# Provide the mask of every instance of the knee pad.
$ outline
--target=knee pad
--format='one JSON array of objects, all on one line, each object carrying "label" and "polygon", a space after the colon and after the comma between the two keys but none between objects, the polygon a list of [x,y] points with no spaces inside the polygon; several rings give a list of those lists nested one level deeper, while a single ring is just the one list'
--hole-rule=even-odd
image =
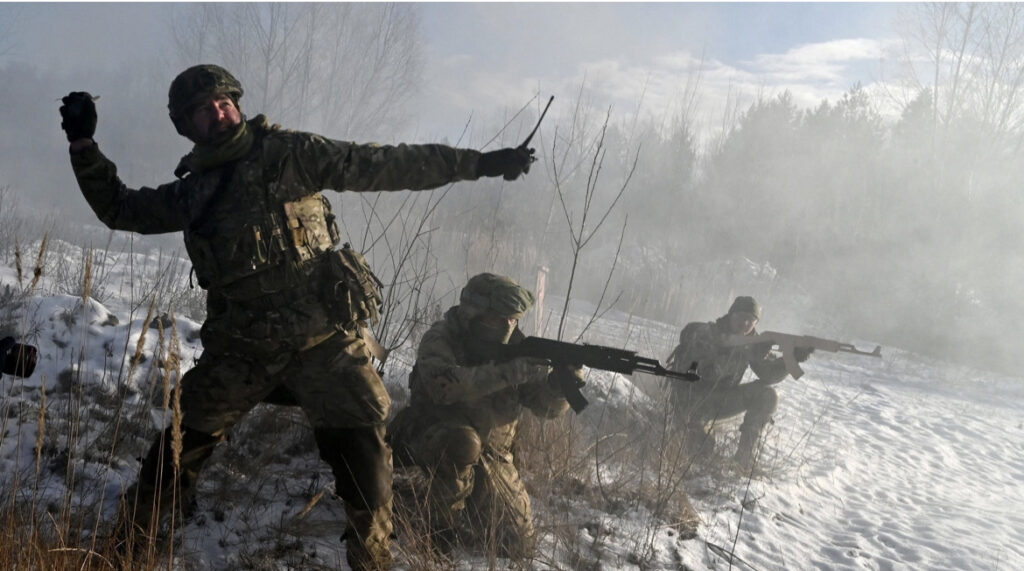
[{"label": "knee pad", "polygon": [[762,406],[761,407],[767,414],[771,414],[776,410],[779,400],[778,395],[775,389],[771,387],[766,387],[761,399]]},{"label": "knee pad", "polygon": [[482,441],[476,430],[466,425],[460,425],[447,430],[439,431],[432,443],[439,452],[439,460],[458,466],[467,466],[477,463],[482,453]]}]

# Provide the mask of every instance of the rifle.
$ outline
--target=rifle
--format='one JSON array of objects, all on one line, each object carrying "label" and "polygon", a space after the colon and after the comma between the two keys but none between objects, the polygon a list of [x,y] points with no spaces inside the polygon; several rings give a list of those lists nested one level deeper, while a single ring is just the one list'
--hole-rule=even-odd
[{"label": "rifle", "polygon": [[766,331],[755,335],[727,335],[723,345],[730,347],[767,343],[777,346],[782,353],[787,372],[795,379],[799,379],[804,373],[793,354],[795,347],[806,347],[829,352],[844,352],[881,358],[881,347],[877,345],[874,350],[869,352],[857,349],[853,344],[836,341],[812,336],[796,335],[770,331]]},{"label": "rifle", "polygon": [[[696,363],[686,373],[665,369],[656,359],[639,356],[633,351],[597,345],[579,344],[532,336],[523,338],[521,342],[512,344],[492,344],[486,352],[489,358],[498,361],[505,361],[520,357],[530,357],[548,359],[555,368],[567,366],[583,366],[630,375],[638,371],[658,376],[693,382],[701,379],[696,373]],[[576,413],[580,413],[588,404],[575,379],[556,374],[553,378],[558,381],[558,387]]]}]

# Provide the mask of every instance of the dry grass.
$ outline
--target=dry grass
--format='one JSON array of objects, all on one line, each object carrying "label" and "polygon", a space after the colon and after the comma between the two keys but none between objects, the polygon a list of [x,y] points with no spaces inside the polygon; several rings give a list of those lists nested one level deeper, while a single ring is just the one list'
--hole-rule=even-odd
[{"label": "dry grass", "polygon": [[[142,366],[146,332],[144,328],[136,347],[123,347],[120,357],[111,353],[111,371],[88,371],[83,362],[87,346],[74,349],[71,364],[54,379],[47,379],[45,372],[37,372],[34,386],[19,379],[4,378],[6,397],[0,411],[0,448],[9,453],[30,442],[33,455],[30,466],[14,457],[4,466],[4,486],[0,494],[0,569],[150,569],[165,566],[157,553],[163,546],[149,541],[141,551],[150,554],[130,562],[119,553],[110,539],[112,523],[103,515],[112,499],[107,497],[107,483],[113,474],[125,471],[126,455],[136,455],[125,449],[128,443],[138,447],[138,440],[122,438],[126,434],[148,438],[149,412],[145,403],[138,403],[121,379],[131,378]],[[19,287],[6,286],[0,296],[0,314],[6,331],[31,343],[38,328],[29,303],[35,296],[72,292],[80,298],[75,308],[68,308],[61,317],[69,328],[82,321],[94,299],[103,296],[114,256],[108,251],[73,247],[44,230],[42,236],[34,239],[28,231],[10,236],[4,232],[0,252],[12,253]],[[155,363],[181,361],[173,342],[154,357],[144,375],[152,378],[159,373]],[[113,396],[92,381],[96,375],[102,376],[117,375],[123,389]],[[34,259],[30,280],[25,278],[22,260]],[[149,322],[159,302],[154,296],[145,323]],[[180,369],[166,367],[164,375],[180,377]],[[162,288],[174,280],[167,271]],[[25,252],[25,244],[34,245],[32,255]],[[41,226],[21,223],[20,228],[29,229]],[[130,363],[127,372],[115,363]],[[0,217],[8,219],[10,214],[4,209]]]},{"label": "dry grass", "polygon": [[[319,460],[309,425],[297,409],[259,406],[235,428],[233,441],[219,446],[203,474],[197,515],[192,521],[172,520],[162,536],[178,540],[156,540],[147,535],[128,537],[137,556],[125,557],[112,540],[112,489],[123,489],[137,469],[136,458],[154,435],[150,411],[153,402],[173,420],[176,455],[180,452],[180,383],[182,360],[176,323],[166,330],[157,316],[187,300],[172,288],[176,267],[171,261],[164,270],[141,272],[160,281],[130,285],[132,306],[160,327],[140,331],[136,342],[111,350],[109,371],[84,371],[80,355],[59,378],[43,381],[43,389],[20,400],[17,408],[0,404],[0,445],[24,440],[32,443],[32,463],[5,477],[6,487],[0,494],[0,569],[158,569],[173,564],[184,569],[210,541],[234,553],[232,566],[270,570],[286,561],[303,568],[339,568],[344,554],[339,538],[344,520],[341,503],[333,493],[329,469]],[[687,491],[703,469],[684,455],[685,446],[666,427],[664,411],[619,410],[596,403],[583,414],[543,422],[528,414],[521,421],[517,458],[533,503],[540,548],[531,560],[510,563],[499,558],[493,543],[455,550],[454,559],[440,554],[422,525],[430,517],[421,496],[430,479],[410,477],[408,469],[398,473],[394,523],[398,538],[393,547],[399,565],[414,569],[452,569],[469,561],[472,568],[556,566],[595,570],[605,565],[594,555],[602,538],[600,514],[627,517],[630,512],[646,512],[650,524],[624,539],[631,561],[642,567],[655,559],[655,537],[665,528],[679,525],[687,503]],[[20,292],[10,288],[0,294],[0,315],[23,315],[19,308],[25,297],[45,286],[80,297],[80,304],[66,318],[73,323],[88,306],[118,288],[110,282],[111,252],[89,249],[79,267],[47,261],[54,251],[67,252],[65,244],[46,235],[34,241],[18,240],[14,260],[34,259],[33,278]],[[286,499],[288,509],[269,522],[262,503]],[[108,376],[117,391],[108,394],[91,382],[97,373]],[[147,338],[156,334],[157,355],[146,355]],[[57,482],[65,490],[59,495],[43,493]],[[224,537],[195,537],[224,529]],[[38,244],[30,256],[22,248],[22,244]],[[203,528],[195,519],[219,526]],[[430,301],[420,307],[440,307]],[[319,554],[310,555],[314,543]]]}]

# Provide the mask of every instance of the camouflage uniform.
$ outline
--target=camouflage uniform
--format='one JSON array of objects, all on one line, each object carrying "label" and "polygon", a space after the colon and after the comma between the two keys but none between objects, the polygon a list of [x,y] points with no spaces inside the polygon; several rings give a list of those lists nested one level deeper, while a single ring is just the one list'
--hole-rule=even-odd
[{"label": "camouflage uniform", "polygon": [[[748,465],[760,434],[776,409],[779,400],[773,386],[784,379],[787,374],[782,359],[770,355],[771,346],[753,345],[730,347],[723,346],[724,337],[729,334],[728,314],[713,322],[694,322],[686,325],[680,335],[680,341],[669,360],[670,367],[678,371],[684,371],[696,360],[702,380],[696,383],[671,383],[670,399],[674,408],[676,423],[687,432],[696,453],[698,447],[712,445],[705,430],[709,423],[744,415],[740,430],[740,441],[736,455],[737,462]],[[748,367],[758,376],[754,382],[741,383]]]},{"label": "camouflage uniform", "polygon": [[[184,438],[180,469],[180,505],[189,505],[199,470],[229,429],[260,401],[283,396],[302,407],[313,427],[321,456],[331,467],[348,516],[348,561],[353,568],[382,568],[390,565],[392,455],[384,437],[391,401],[372,364],[359,327],[373,304],[352,289],[353,277],[335,247],[340,240],[329,202],[319,193],[323,189],[370,191],[433,188],[456,181],[477,179],[479,152],[440,145],[360,145],[269,126],[261,115],[243,125],[252,133],[252,146],[241,158],[207,168],[155,188],[128,189],[117,176],[116,166],[93,145],[72,153],[71,162],[84,197],[101,220],[111,228],[148,234],[182,232],[199,284],[208,290],[207,319],[202,328],[203,355],[181,381]],[[125,496],[137,496],[133,521],[139,529],[149,529],[174,498],[169,431],[154,443],[143,463],[138,482]],[[183,135],[190,125],[173,110],[177,78],[171,89],[172,118]],[[228,87],[216,83],[237,101],[242,89],[228,73]]]},{"label": "camouflage uniform", "polygon": [[[410,378],[411,404],[397,415],[388,431],[401,463],[416,463],[431,477],[427,497],[434,540],[445,548],[453,539],[457,516],[465,514],[464,528],[472,530],[478,543],[493,542],[500,556],[520,558],[532,552],[534,536],[530,500],[514,462],[514,447],[520,414],[527,408],[540,418],[555,418],[567,412],[569,404],[548,378],[550,369],[543,360],[521,359],[495,364],[475,356],[475,335],[468,324],[476,313],[487,306],[487,300],[478,305],[470,302],[465,295],[479,275],[468,283],[459,306],[453,307],[425,333],[418,349],[416,364]],[[507,342],[516,343],[524,337],[516,327]]]}]

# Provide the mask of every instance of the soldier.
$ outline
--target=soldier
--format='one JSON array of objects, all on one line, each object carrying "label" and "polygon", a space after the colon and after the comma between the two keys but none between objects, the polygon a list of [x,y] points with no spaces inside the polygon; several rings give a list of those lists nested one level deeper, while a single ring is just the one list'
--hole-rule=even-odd
[{"label": "soldier", "polygon": [[[754,452],[763,429],[777,408],[778,396],[772,385],[781,382],[787,375],[783,359],[770,355],[771,346],[753,345],[727,347],[722,344],[727,335],[756,335],[755,326],[761,316],[762,308],[753,297],[741,296],[735,299],[727,314],[712,322],[691,322],[681,330],[680,341],[669,359],[669,367],[683,372],[696,360],[702,380],[697,383],[671,383],[670,401],[674,408],[676,422],[685,432],[688,443],[695,454],[708,453],[713,447],[713,439],[707,431],[708,424],[743,414],[738,447],[734,457],[736,463],[744,472],[753,468]],[[804,362],[812,352],[813,348],[798,348],[793,352],[797,362]],[[754,382],[741,383],[748,367],[758,376]]]},{"label": "soldier", "polygon": [[486,153],[440,145],[362,145],[272,126],[262,114],[248,120],[239,110],[243,87],[227,70],[215,65],[197,65],[176,76],[169,89],[169,116],[178,132],[196,144],[175,169],[178,180],[152,188],[128,189],[94,141],[96,111],[92,96],[81,91],[68,94],[60,111],[70,147],[71,162],[83,195],[98,217],[111,228],[147,234],[181,231],[200,286],[208,290],[207,318],[200,332],[205,352],[182,380],[183,435],[178,480],[173,477],[171,428],[154,441],[142,463],[137,482],[125,493],[128,525],[119,526],[122,540],[149,529],[169,513],[173,497],[189,507],[200,469],[234,424],[272,394],[300,405],[311,423],[321,458],[331,466],[347,515],[347,561],[355,570],[390,567],[392,453],[384,438],[391,401],[369,358],[364,324],[376,316],[380,297],[366,263],[352,249],[335,250],[341,239],[330,206],[321,189],[364,191],[432,189],[451,182],[497,176],[512,180],[529,171],[533,149],[509,148]]},{"label": "soldier", "polygon": [[553,370],[547,360],[521,357],[499,364],[483,358],[488,343],[518,343],[524,336],[516,325],[535,300],[532,294],[507,277],[486,273],[473,276],[460,293],[460,301],[426,332],[418,348],[417,359],[409,380],[411,405],[400,412],[388,428],[400,464],[418,464],[430,477],[427,499],[432,544],[444,553],[457,541],[458,528],[472,533],[467,539],[492,540],[499,556],[523,558],[533,549],[534,532],[529,498],[514,462],[513,448],[520,415],[525,407],[541,418],[554,418],[564,414],[570,405],[556,387],[554,375],[571,375],[574,382],[582,383],[582,371],[576,367]]}]

